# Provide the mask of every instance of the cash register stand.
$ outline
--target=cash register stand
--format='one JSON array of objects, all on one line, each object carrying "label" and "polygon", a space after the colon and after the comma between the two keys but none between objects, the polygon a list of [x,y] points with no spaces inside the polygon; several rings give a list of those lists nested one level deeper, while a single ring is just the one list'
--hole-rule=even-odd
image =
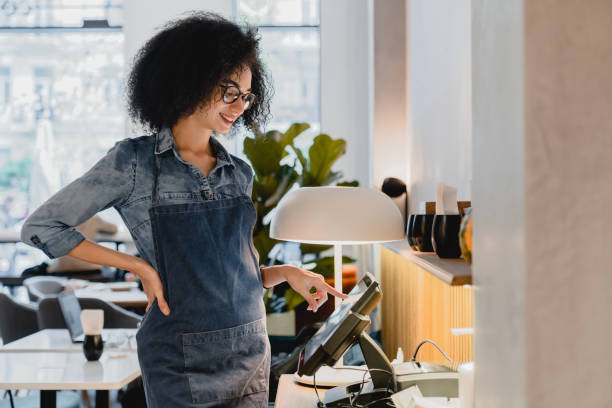
[{"label": "cash register stand", "polygon": [[[358,341],[368,368],[371,380],[364,383],[358,382],[353,384],[336,387],[327,391],[323,400],[327,407],[331,408],[338,407],[345,407],[350,403],[357,405],[370,404],[369,407],[377,407],[375,401],[384,399],[397,391],[397,383],[395,374],[392,365],[382,350],[367,333],[363,332],[359,336]],[[381,406],[386,406],[385,402],[381,400]]]},{"label": "cash register stand", "polygon": [[[367,364],[372,380],[363,384],[364,388],[359,397],[358,402],[362,404],[366,401],[374,401],[387,396],[397,391],[397,386],[395,374],[389,361],[384,353],[367,333],[362,332],[357,340],[360,346]],[[274,408],[317,407],[317,399],[313,387],[300,384],[294,380],[293,374],[283,374],[280,379]],[[346,406],[349,395],[352,398],[358,394],[362,384],[359,382],[351,385],[336,387],[329,389],[319,388],[318,391],[321,398],[329,408],[337,406]],[[373,403],[369,408],[377,407]],[[391,379],[389,373],[393,373]]]}]

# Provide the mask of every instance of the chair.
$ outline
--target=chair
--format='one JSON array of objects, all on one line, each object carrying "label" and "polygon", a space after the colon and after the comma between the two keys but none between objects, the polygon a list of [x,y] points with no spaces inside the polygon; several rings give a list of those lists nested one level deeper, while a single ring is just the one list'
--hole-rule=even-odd
[{"label": "chair", "polygon": [[[100,309],[104,310],[104,328],[137,328],[141,318],[139,315],[135,314],[113,304],[100,299],[92,298],[79,298],[79,302],[82,309]],[[40,300],[38,307],[38,325],[40,329],[54,329],[67,327],[65,322],[56,296],[48,296]]]},{"label": "chair", "polygon": [[37,316],[37,308],[34,306],[17,302],[11,297],[4,293],[0,293],[0,334],[4,344],[8,343],[38,331]]},{"label": "chair", "polygon": [[29,297],[32,302],[36,302],[45,297],[51,295],[58,295],[63,289],[67,279],[53,276],[34,276],[24,280],[23,284],[27,289]]}]

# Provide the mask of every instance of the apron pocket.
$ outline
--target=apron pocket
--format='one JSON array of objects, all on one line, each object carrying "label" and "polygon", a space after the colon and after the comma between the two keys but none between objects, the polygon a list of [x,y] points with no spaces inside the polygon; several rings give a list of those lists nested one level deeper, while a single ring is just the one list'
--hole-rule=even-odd
[{"label": "apron pocket", "polygon": [[226,329],[206,332],[182,334],[183,349],[185,364],[185,369],[188,379],[193,402],[197,404],[238,398],[250,394],[267,391],[269,374],[269,343],[265,327],[265,321],[260,320],[239,326]]}]

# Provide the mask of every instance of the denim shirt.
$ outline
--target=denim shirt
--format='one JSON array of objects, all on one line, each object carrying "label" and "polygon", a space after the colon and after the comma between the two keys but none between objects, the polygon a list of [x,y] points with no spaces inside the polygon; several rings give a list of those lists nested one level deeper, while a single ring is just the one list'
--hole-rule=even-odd
[{"label": "denim shirt", "polygon": [[21,231],[21,240],[26,244],[37,247],[52,259],[65,255],[85,238],[75,227],[99,212],[112,206],[117,210],[132,235],[136,247],[142,257],[157,270],[149,213],[152,203],[152,192],[155,164],[155,155],[161,155],[161,171],[159,181],[159,205],[181,204],[236,197],[245,194],[251,197],[253,173],[249,164],[237,157],[229,154],[221,144],[212,136],[210,142],[217,164],[207,177],[198,167],[185,161],[177,151],[171,129],[165,128],[157,134],[119,141],[108,153],[87,172],[55,194],[28,217]]}]

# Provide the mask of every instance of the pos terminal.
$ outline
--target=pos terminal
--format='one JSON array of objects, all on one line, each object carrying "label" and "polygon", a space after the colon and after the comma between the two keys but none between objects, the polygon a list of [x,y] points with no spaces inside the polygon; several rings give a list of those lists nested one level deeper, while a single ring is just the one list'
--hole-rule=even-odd
[{"label": "pos terminal", "polygon": [[359,401],[349,401],[350,397],[333,402],[326,403],[327,407],[344,406],[349,402],[360,404],[370,403],[387,397],[396,391],[397,385],[393,368],[384,353],[365,331],[370,322],[369,314],[381,299],[382,295],[379,284],[369,272],[358,283],[349,294],[349,298],[344,300],[306,345],[300,356],[297,374],[312,376],[323,365],[332,365],[338,361],[347,350],[355,344],[359,343],[367,365],[370,372],[371,386],[362,390],[363,384],[359,383],[353,387],[359,394]]},{"label": "pos terminal", "polygon": [[[369,315],[383,296],[379,284],[369,272],[362,278],[345,299],[308,342],[300,354],[297,372],[298,376],[313,376],[313,382],[316,388],[316,371],[324,365],[333,366],[349,348],[356,344],[360,345],[369,373],[364,370],[363,380],[352,384],[332,388],[326,392],[323,401],[318,404],[330,408],[341,407],[367,406],[372,408],[394,406],[391,397],[395,393],[416,384],[425,394],[457,397],[458,390],[457,373],[444,366],[413,362],[405,363],[394,368],[382,350],[365,331],[370,322]],[[356,367],[340,367],[346,369],[360,369]]]}]

